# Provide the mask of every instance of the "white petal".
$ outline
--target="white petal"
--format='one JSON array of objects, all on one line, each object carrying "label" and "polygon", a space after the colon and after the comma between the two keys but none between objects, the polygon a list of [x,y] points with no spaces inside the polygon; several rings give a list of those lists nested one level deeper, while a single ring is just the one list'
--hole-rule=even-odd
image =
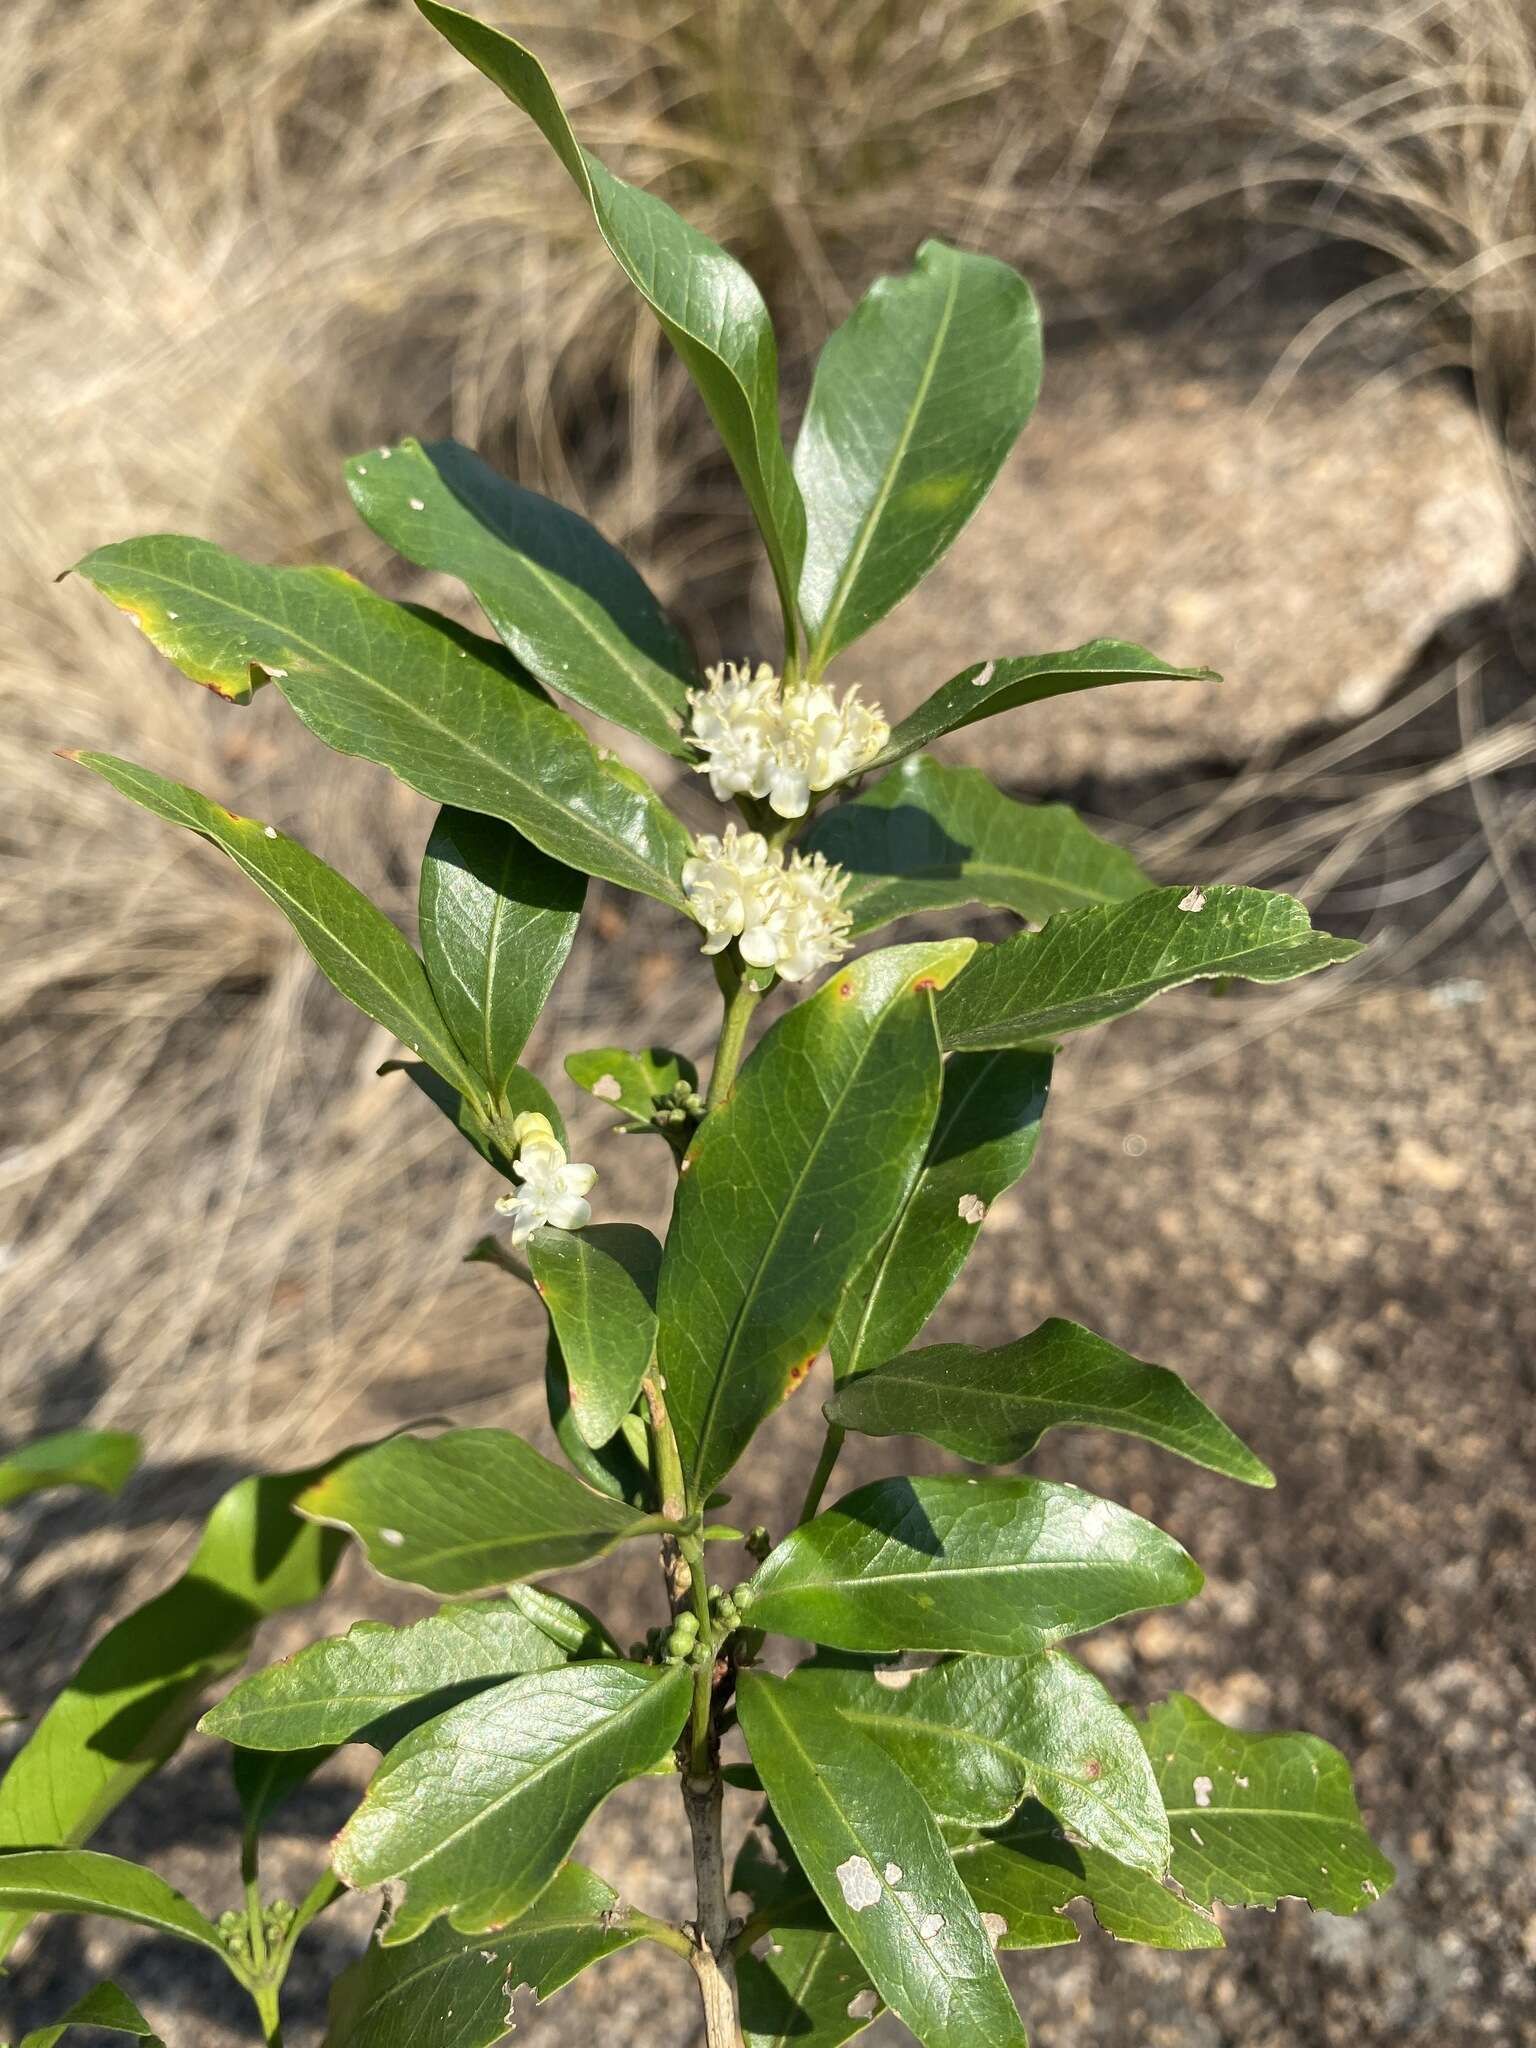
[{"label": "white petal", "polygon": [[583,1228],[591,1219],[591,1208],[588,1202],[576,1196],[559,1196],[551,1203],[547,1220],[553,1226],[570,1232]]},{"label": "white petal", "polygon": [[563,1168],[559,1176],[559,1197],[572,1196],[583,1197],[590,1191],[597,1177],[597,1171],[592,1165],[584,1163],[573,1163]]}]

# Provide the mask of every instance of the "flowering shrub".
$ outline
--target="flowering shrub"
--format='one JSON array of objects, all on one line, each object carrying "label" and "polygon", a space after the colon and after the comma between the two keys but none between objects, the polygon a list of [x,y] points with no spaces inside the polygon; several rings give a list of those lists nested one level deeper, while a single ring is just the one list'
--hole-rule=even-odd
[{"label": "flowering shrub", "polygon": [[[1006,265],[929,242],[906,277],[880,280],[824,349],[792,465],[780,441],[773,334],[753,284],[725,253],[580,147],[532,55],[466,14],[418,0],[426,17],[539,125],[698,384],[755,512],[784,612],[781,663],[724,663],[704,677],[641,578],[583,519],[499,477],[453,442],[379,447],[347,465],[361,516],[413,562],[460,577],[497,632],[494,640],[324,569],[268,569],[167,534],[100,548],[78,566],[190,678],[241,704],[268,686],[332,749],[380,764],[442,806],[421,860],[419,952],[349,883],[287,836],[146,769],[94,752],[76,757],[140,805],[219,847],[276,903],[335,988],[408,1047],[407,1073],[506,1184],[511,1241],[477,1248],[543,1301],[554,1460],[495,1427],[399,1434],[298,1472],[245,1479],[217,1504],[183,1578],[107,1633],[22,1745],[0,1785],[0,1945],[39,1912],[113,1915],[214,1952],[251,1996],[265,2041],[281,2040],[280,1990],[297,1942],[345,1887],[386,1892],[376,1937],[333,1986],[331,2048],[481,2048],[503,2036],[519,1983],[543,1996],[633,1942],[654,1942],[692,1969],[710,2048],[836,2048],[888,2007],[928,2048],[993,2048],[1025,2039],[997,1954],[1075,1941],[1074,1899],[1118,1938],[1178,1950],[1221,1946],[1216,1908],[1296,1898],[1352,1914],[1392,1881],[1360,1822],[1344,1760],[1315,1738],[1228,1729],[1183,1695],[1128,1712],[1064,1646],[1076,1635],[1199,1592],[1200,1568],[1173,1538],[1115,1503],[1017,1472],[881,1478],[826,1503],[845,1435],[922,1437],[981,1468],[1016,1468],[1054,1426],[1120,1429],[1253,1486],[1272,1475],[1181,1379],[1060,1318],[992,1349],[916,1343],[1000,1196],[1030,1168],[1059,1042],[1198,978],[1278,982],[1350,956],[1290,898],[1199,881],[1160,886],[1061,806],[1025,806],[925,749],[959,728],[1070,690],[1189,674],[1124,641],[971,663],[898,724],[827,668],[918,582],[977,506],[1036,402],[1042,353],[1030,289]],[[558,1101],[519,1058],[577,934],[589,876],[657,899],[700,931],[725,1005],[707,1089],[680,1053],[573,1050],[565,1073],[677,1164],[666,1238],[605,1216],[595,1165],[572,1161]],[[212,1919],[152,1871],[85,1847],[100,1821],[176,1751],[211,1685],[243,1664],[262,1619],[318,1598],[353,1541],[378,1573],[442,1600],[409,1627],[365,1621],[235,1685],[199,1724],[227,1745],[245,1817],[237,1902]],[[698,1903],[681,1924],[647,1914],[569,1856],[587,1819],[616,1785],[649,1772],[676,1778],[691,1836]],[[297,1908],[262,1892],[260,1836],[283,1799],[343,1743],[381,1753],[368,1790]],[[769,1530],[730,1526],[721,1489],[763,1425],[825,1353],[825,1442],[800,1504]],[[658,1544],[671,1619],[627,1647],[593,1613],[534,1581],[644,1539]],[[695,837],[645,779],[594,746],[560,697],[627,729],[734,809]],[[134,1444],[78,1431],[0,1463],[0,1503],[52,1483],[121,1484]],[[981,903],[1015,914],[1010,937],[861,946],[895,919]],[[150,2036],[127,1993],[105,1983],[31,2043],[86,2025]],[[764,995],[816,985],[748,1045]],[[743,1807],[733,1863],[722,1831],[726,1788]]]}]

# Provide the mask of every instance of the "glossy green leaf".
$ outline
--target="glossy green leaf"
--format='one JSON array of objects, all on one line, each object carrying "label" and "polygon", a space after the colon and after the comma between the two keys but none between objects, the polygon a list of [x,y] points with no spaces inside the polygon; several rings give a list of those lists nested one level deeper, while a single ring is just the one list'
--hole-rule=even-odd
[{"label": "glossy green leaf", "polygon": [[945,1064],[940,1107],[921,1172],[886,1238],[844,1293],[830,1334],[829,1349],[839,1381],[898,1354],[916,1336],[947,1292],[971,1252],[989,1205],[1022,1177],[1034,1157],[1047,1100],[1052,1064],[1050,1055],[1025,1050],[953,1055]]},{"label": "glossy green leaf", "polygon": [[692,1501],[701,1500],[732,1466],[763,1419],[801,1379],[827,1336],[843,1290],[888,1231],[919,1171],[938,1105],[941,1071],[930,996],[962,968],[974,946],[968,940],[886,949],[839,969],[816,994],[780,1017],[748,1060],[727,1100],[706,1117],[684,1163],[660,1277],[658,1356]]},{"label": "glossy green leaf", "polygon": [[541,1082],[525,1068],[516,1067],[503,1079],[501,1105],[496,1114],[496,1126],[504,1135],[498,1140],[488,1115],[482,1115],[476,1105],[422,1063],[391,1060],[379,1067],[380,1075],[401,1072],[453,1125],[487,1164],[511,1182],[514,1178],[510,1168],[515,1146],[510,1132],[517,1113],[526,1110],[544,1114],[562,1144],[566,1143],[565,1125],[557,1105]]},{"label": "glossy green leaf", "polygon": [[1203,1581],[1197,1565],[1171,1537],[1129,1511],[1072,1487],[1037,1480],[932,1477],[882,1480],[863,1486],[795,1531],[771,1553],[756,1576],[752,1625],[844,1649],[880,1654],[909,1649],[1023,1655],[1130,1613],[1191,1598]]},{"label": "glossy green leaf", "polygon": [[750,1952],[739,1956],[737,1964],[739,2006],[746,2048],[836,2048],[865,2029],[885,2007],[850,1945],[829,1928],[811,1931],[785,1930],[776,1934],[761,1957]]},{"label": "glossy green leaf", "polygon": [[58,1432],[0,1454],[0,1506],[39,1491],[65,1486],[85,1487],[111,1494],[117,1493],[137,1464],[141,1448],[139,1438],[129,1433],[81,1428]]},{"label": "glossy green leaf", "polygon": [[669,1048],[653,1047],[637,1053],[613,1046],[583,1050],[565,1056],[565,1073],[586,1092],[607,1103],[632,1122],[650,1124],[659,1099],[668,1098],[680,1083],[696,1089],[698,1077],[694,1064]]},{"label": "glossy green leaf", "polygon": [[144,1926],[213,1950],[223,1961],[227,1955],[214,1927],[183,1895],[152,1871],[114,1856],[78,1848],[38,1848],[0,1854],[0,1912],[99,1915]]},{"label": "glossy green leaf", "polygon": [[815,672],[873,625],[921,581],[974,513],[1027,421],[1039,394],[1043,357],[1040,315],[1030,286],[1001,261],[928,240],[906,275],[880,277],[822,350],[794,457],[794,471],[805,502],[808,546],[799,595]]},{"label": "glossy green leaf", "polygon": [[439,1008],[472,1071],[485,1086],[491,1103],[500,1107],[518,1070],[517,1061],[571,948],[585,895],[586,877],[544,855],[509,824],[447,807],[439,815],[423,855],[419,896],[419,927],[425,970]]},{"label": "glossy green leaf", "polygon": [[904,916],[977,902],[1006,908],[1037,924],[1059,911],[1130,899],[1152,885],[1129,853],[1091,831],[1066,804],[1024,804],[1004,795],[980,771],[917,756],[902,763],[859,796],[815,821],[805,846],[842,865],[850,877],[843,901],[858,936]]},{"label": "glossy green leaf", "polygon": [[[271,1615],[316,1599],[324,1591],[344,1546],[338,1534],[310,1526],[292,1513],[293,1499],[316,1475],[308,1471],[246,1478],[225,1494],[213,1510],[187,1571],[175,1584],[106,1632],[47,1711],[0,1781],[0,1845],[70,1848],[85,1841],[106,1816],[179,1747],[208,1685],[242,1664],[259,1623]],[[0,1954],[8,1949],[25,1923],[25,1914],[0,1913]]]},{"label": "glossy green leaf", "polygon": [[595,1224],[575,1233],[543,1227],[528,1240],[527,1253],[534,1280],[556,1331],[566,1371],[571,1411],[578,1433],[590,1448],[608,1443],[638,1396],[642,1379],[652,1361],[656,1336],[655,1302],[662,1247],[648,1230],[632,1223]]},{"label": "glossy green leaf", "polygon": [[465,1936],[440,1919],[404,1948],[374,1942],[338,1977],[331,1990],[325,2048],[489,2048],[504,2038],[515,1990],[526,1984],[542,2002],[592,1964],[631,1945],[641,1936],[626,1918],[611,1887],[582,1866],[568,1862],[526,1911],[500,1931]]},{"label": "glossy green leaf", "polygon": [[1076,1323],[1054,1317],[1021,1339],[989,1351],[965,1345],[935,1345],[892,1359],[840,1387],[826,1412],[840,1426],[874,1436],[906,1434],[924,1437],[976,1463],[993,1464],[1028,1456],[1049,1428],[1101,1426],[1138,1436],[1232,1478],[1257,1486],[1273,1486],[1273,1475],[1174,1372],[1137,1360]]},{"label": "glossy green leaf", "polygon": [[773,1679],[750,1672],[739,1682],[738,1709],[742,1730],[777,1817],[835,1927],[855,1952],[882,1998],[928,2048],[1000,2048],[1007,2043],[1025,2044],[1025,2036],[979,1917],[959,1879],[941,1833],[917,1790],[884,1752],[830,1710]]},{"label": "glossy green leaf", "polygon": [[298,1509],[315,1520],[352,1531],[363,1541],[370,1563],[386,1577],[418,1584],[445,1595],[472,1593],[605,1555],[624,1539],[648,1533],[657,1524],[620,1502],[596,1493],[509,1432],[492,1429],[456,1429],[434,1437],[397,1435],[339,1462],[298,1498]]},{"label": "glossy green leaf", "polygon": [[427,444],[409,438],[391,449],[370,450],[346,463],[346,486],[366,523],[408,560],[454,577],[466,584],[513,655],[538,681],[681,758],[691,758],[684,739],[688,683],[697,680],[689,653],[635,568],[580,515],[502,477],[470,450],[449,439]]},{"label": "glossy green leaf", "polygon": [[476,1085],[439,1010],[420,959],[391,921],[361,892],[313,854],[269,825],[235,815],[192,789],[107,755],[85,752],[72,756],[137,804],[166,821],[182,825],[222,850],[284,913],[316,965],[341,994],[412,1049],[455,1088],[473,1095]]},{"label": "glossy green leaf", "polygon": [[1223,1937],[1215,1921],[1154,1876],[1128,1866],[1068,1835],[1054,1816],[1037,1803],[1029,1802],[1003,1827],[955,1848],[956,1869],[1001,1949],[1050,1947],[1076,1940],[1078,1932],[1063,1910],[1075,1899],[1087,1898],[1100,1927],[1120,1940],[1153,1947],[1185,1951],[1223,1947]]},{"label": "glossy green leaf", "polygon": [[149,2043],[149,2048],[165,2047],[138,2009],[116,1984],[109,1981],[94,1986],[57,2023],[31,2031],[22,2038],[18,2048],[53,2048],[72,2027],[78,2026],[135,2036]]},{"label": "glossy green leaf", "polygon": [[231,1772],[241,1809],[244,1837],[247,1844],[257,1839],[280,1808],[336,1753],[333,1744],[311,1748],[270,1751],[235,1748],[230,1753]]},{"label": "glossy green leaf", "polygon": [[1025,1044],[1080,1030],[1129,1013],[1159,994],[1199,979],[1230,978],[1263,983],[1282,982],[1349,959],[1362,950],[1356,943],[1313,930],[1304,906],[1288,896],[1245,887],[1155,889],[1122,904],[1060,914],[1037,933],[1024,932],[982,952],[939,1002],[940,1026],[947,1046],[973,1049]]},{"label": "glossy green leaf", "polygon": [[245,561],[201,540],[160,534],[99,549],[78,565],[79,572],[135,619],[150,640],[192,678],[242,700],[257,681],[273,681],[306,726],[336,751],[380,763],[425,797],[512,823],[554,860],[686,909],[677,878],[691,845],[685,829],[637,775],[599,753],[574,719],[556,708],[500,645],[419,607],[394,604],[348,576],[326,568],[272,569]]},{"label": "glossy green leaf", "polygon": [[1091,1673],[1060,1651],[1019,1658],[956,1656],[924,1670],[895,1670],[820,1658],[799,1668],[788,1682],[792,1694],[811,1693],[874,1741],[902,1768],[937,1817],[977,1826],[1001,1825],[1027,1797],[1037,1798],[1084,1841],[1138,1868],[1164,1873],[1170,1854],[1168,1824],[1154,1777],[1134,1725]]},{"label": "glossy green leaf", "polygon": [[1348,1765],[1340,1752],[1318,1738],[1298,1733],[1254,1734],[1224,1726],[1188,1696],[1176,1694],[1149,1711],[1141,1731],[1169,1816],[1173,1840],[1173,1876],[1187,1896],[1199,1903],[1273,1907],[1281,1897],[1300,1897],[1317,1909],[1347,1915],[1364,1908],[1392,1885],[1396,1873],[1372,1842],[1359,1816]]},{"label": "glossy green leaf", "polygon": [[699,389],[741,479],[767,548],[786,621],[792,621],[805,544],[805,511],[782,444],[778,413],[776,346],[768,313],[756,285],[734,258],[682,219],[661,198],[621,181],[576,140],[548,77],[531,52],[479,19],[431,0],[416,0],[426,20],[535,122],[590,207],[605,243],[640,295],[650,305]]},{"label": "glossy green leaf", "polygon": [[627,1423],[602,1446],[590,1447],[580,1433],[572,1406],[570,1383],[557,1336],[552,1324],[548,1332],[545,1366],[545,1392],[550,1421],[560,1449],[578,1474],[601,1492],[644,1511],[655,1506],[655,1490],[647,1467],[626,1435]]},{"label": "glossy green leaf", "polygon": [[200,1726],[210,1734],[255,1751],[290,1751],[373,1738],[400,1710],[437,1697],[443,1709],[468,1691],[530,1671],[554,1669],[574,1660],[599,1660],[619,1654],[604,1630],[586,1610],[535,1586],[518,1586],[500,1600],[454,1604],[402,1629],[369,1620],[356,1622],[345,1636],[316,1641],[286,1660],[245,1680],[204,1716]]},{"label": "glossy green leaf", "polygon": [[394,1880],[405,1887],[382,1941],[389,1947],[408,1941],[445,1913],[462,1933],[504,1928],[544,1891],[595,1807],[618,1785],[653,1768],[666,1757],[687,1716],[692,1676],[685,1665],[659,1669],[611,1660],[527,1674],[463,1701],[417,1729],[389,1753],[333,1848],[333,1865],[344,1881],[358,1890]]},{"label": "glossy green leaf", "polygon": [[1099,638],[1067,651],[1032,657],[996,659],[972,665],[960,672],[893,729],[890,740],[872,765],[888,765],[927,746],[940,737],[991,716],[1063,694],[1136,681],[1220,681],[1213,669],[1175,667],[1134,643]]},{"label": "glossy green leaf", "polygon": [[[793,1928],[825,1931],[831,1925],[771,1806],[764,1803],[743,1838],[731,1872],[729,1891],[744,1893],[752,1900],[752,1920],[775,1929]],[[725,1765],[723,1773],[727,1783],[762,1793],[761,1777],[752,1763]]]}]

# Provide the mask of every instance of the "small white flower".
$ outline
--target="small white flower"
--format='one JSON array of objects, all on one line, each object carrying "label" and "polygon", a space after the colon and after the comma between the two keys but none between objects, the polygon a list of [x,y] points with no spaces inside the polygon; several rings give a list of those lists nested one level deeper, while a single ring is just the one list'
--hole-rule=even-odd
[{"label": "small white flower", "polygon": [[521,1186],[496,1201],[496,1210],[512,1219],[511,1242],[516,1248],[524,1245],[535,1230],[545,1225],[566,1230],[579,1230],[590,1221],[592,1211],[586,1198],[598,1175],[590,1164],[569,1162],[547,1118],[538,1112],[523,1112],[514,1119],[513,1134],[518,1151],[512,1170]]},{"label": "small white flower", "polygon": [[742,958],[753,967],[775,969],[784,981],[797,982],[840,957],[847,946],[851,917],[839,904],[848,878],[821,855],[793,855],[786,867],[782,851],[769,849],[761,834],[740,832],[731,824],[722,837],[700,835],[697,856],[684,863],[681,880],[690,908],[706,932],[702,951],[717,954],[736,938]]},{"label": "small white flower", "polygon": [[766,800],[780,817],[797,818],[806,814],[814,795],[850,778],[874,760],[889,736],[889,726],[877,706],[861,703],[856,685],[839,700],[825,683],[795,683],[785,689],[769,665],[728,662],[707,669],[708,690],[689,692],[694,743],[705,757],[696,770],[709,776],[715,797],[722,802],[743,794]]}]

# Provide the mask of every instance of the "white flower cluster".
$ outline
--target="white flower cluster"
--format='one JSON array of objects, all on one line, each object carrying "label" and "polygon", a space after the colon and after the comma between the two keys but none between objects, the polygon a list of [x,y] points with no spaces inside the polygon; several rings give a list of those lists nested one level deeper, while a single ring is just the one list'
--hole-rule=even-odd
[{"label": "white flower cluster", "polygon": [[766,800],[779,817],[804,817],[814,793],[829,789],[858,773],[878,755],[889,737],[889,726],[878,706],[860,702],[856,684],[839,700],[825,684],[801,682],[784,686],[769,665],[728,662],[707,669],[708,690],[690,690],[693,742],[706,757],[697,770],[709,775],[715,797],[722,802],[743,794]]},{"label": "white flower cluster", "polygon": [[521,1185],[495,1202],[496,1211],[512,1218],[511,1243],[520,1248],[536,1229],[546,1224],[564,1230],[579,1230],[591,1220],[591,1206],[585,1198],[597,1179],[595,1167],[582,1163],[570,1163],[547,1118],[536,1112],[522,1112],[513,1121],[513,1137],[518,1149],[512,1171]]},{"label": "white flower cluster", "polygon": [[762,834],[740,831],[731,823],[722,837],[699,835],[696,856],[684,863],[681,880],[692,911],[707,933],[703,953],[720,953],[735,938],[743,959],[753,967],[774,969],[783,981],[797,983],[839,958],[849,943],[851,916],[840,904],[848,877],[821,854],[792,854],[787,863],[781,849],[770,849]]}]

